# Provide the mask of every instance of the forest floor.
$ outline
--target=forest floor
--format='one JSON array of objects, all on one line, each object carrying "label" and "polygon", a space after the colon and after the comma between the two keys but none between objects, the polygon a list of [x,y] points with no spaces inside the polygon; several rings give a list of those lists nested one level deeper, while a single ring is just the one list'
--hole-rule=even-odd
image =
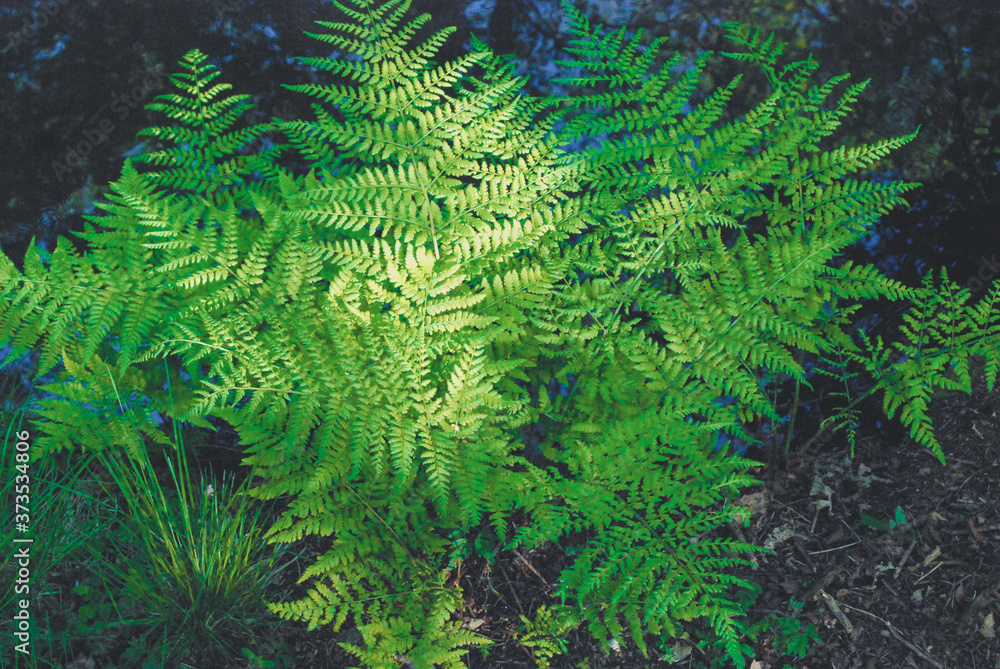
[{"label": "forest floor", "polygon": [[[775,553],[754,555],[757,566],[735,572],[761,586],[762,591],[750,610],[749,623],[759,628],[750,669],[887,669],[902,668],[1000,669],[1000,496],[1000,388],[989,394],[981,380],[970,395],[950,392],[932,403],[930,414],[948,462],[943,467],[929,451],[906,438],[892,442],[859,434],[853,461],[845,438],[840,435],[812,453],[792,453],[781,462],[753,470],[762,483],[745,491],[739,502],[754,511],[748,527],[728,527],[728,535],[773,546]],[[471,669],[535,667],[531,652],[513,638],[522,614],[530,617],[539,605],[552,602],[553,585],[567,560],[562,550],[552,546],[519,554],[504,553],[492,567],[470,562],[459,575],[467,603],[461,615],[468,625],[496,642],[484,659],[474,650],[465,659]],[[551,660],[552,669],[671,667],[718,667],[689,639],[658,650],[651,636],[648,659],[626,640],[606,654],[587,633],[571,633],[566,654]],[[285,628],[301,667],[350,667],[350,658],[331,648],[329,637],[306,633]],[[777,625],[766,623],[780,619],[792,634],[782,642]],[[806,629],[815,629],[819,640],[808,644]]]},{"label": "forest floor", "polygon": [[[842,434],[808,452],[795,451],[750,471],[762,483],[744,490],[736,502],[753,511],[748,525],[721,527],[719,534],[773,547],[774,554],[754,554],[755,566],[731,571],[760,586],[761,592],[749,610],[748,625],[756,631],[749,669],[892,669],[897,668],[1000,669],[1000,447],[1000,388],[989,394],[980,379],[971,394],[945,393],[931,403],[930,415],[948,462],[943,467],[928,450],[908,440],[859,435],[853,460]],[[552,545],[528,551],[504,551],[492,566],[470,559],[454,577],[463,590],[465,607],[457,614],[467,626],[495,642],[485,656],[473,649],[464,659],[470,669],[532,668],[539,658],[516,638],[522,615],[531,619],[540,605],[554,603],[555,583],[570,561],[561,547]],[[628,638],[607,653],[582,629],[568,635],[566,652],[550,660],[551,669],[730,668],[696,646],[698,625],[686,624],[687,636],[668,644],[648,635],[649,657],[645,659]],[[304,623],[282,622],[257,649],[275,661],[275,669],[344,669],[357,665],[335,642],[360,642],[356,629],[307,631]],[[323,540],[309,536],[293,546],[300,559],[282,572],[282,581],[270,589],[272,601],[293,601],[305,595],[307,584],[296,584],[303,569],[326,550]],[[78,661],[60,665],[65,669],[95,669],[93,648],[74,645]],[[229,669],[247,669],[250,664],[233,660]]]}]

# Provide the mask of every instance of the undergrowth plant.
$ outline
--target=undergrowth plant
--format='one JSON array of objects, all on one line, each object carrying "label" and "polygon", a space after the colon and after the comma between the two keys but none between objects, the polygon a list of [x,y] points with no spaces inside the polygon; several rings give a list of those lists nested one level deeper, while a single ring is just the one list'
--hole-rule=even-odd
[{"label": "undergrowth plant", "polygon": [[[438,66],[432,59],[452,28],[410,45],[427,16],[403,21],[409,2],[361,0],[337,5],[348,22],[317,22],[326,32],[314,34],[334,55],[301,59],[330,78],[330,83],[287,86],[314,99],[315,118],[239,127],[247,96],[230,96],[217,71],[197,49],[184,56],[174,92],[157,98],[173,125],[147,131],[162,143],[125,166],[99,216],[87,217],[85,256],[62,240],[50,257],[29,248],[22,271],[0,257],[0,339],[19,351],[42,347],[41,372],[65,366],[38,409],[39,452],[115,444],[135,457],[147,438],[164,444],[152,412],[210,428],[209,415],[236,427],[255,481],[253,496],[287,501],[287,511],[268,531],[271,542],[293,542],[308,534],[329,537],[329,548],[304,573],[311,590],[302,600],[269,604],[274,613],[315,626],[358,627],[362,642],[341,644],[366,667],[461,667],[466,648],[489,641],[457,620],[463,592],[447,582],[449,568],[477,553],[563,542],[571,562],[530,637],[545,658],[562,649],[553,638],[582,623],[602,644],[629,639],[646,654],[646,635],[678,637],[693,620],[706,624],[720,650],[735,663],[746,659],[743,580],[730,573],[755,546],[720,536],[715,530],[742,515],[728,500],[755,481],[746,472],[753,462],[712,450],[719,429],[750,442],[740,423],[778,416],[760,381],[765,375],[804,382],[803,360],[848,361],[867,374],[916,440],[944,460],[925,409],[935,387],[970,389],[969,356],[983,355],[990,388],[998,371],[997,285],[974,306],[944,272],[915,289],[881,276],[875,268],[837,260],[915,185],[855,179],[917,133],[856,147],[837,146],[830,138],[865,87],[841,76],[811,86],[814,60],[783,61],[783,45],[736,24],[725,26],[739,52],[726,54],[765,74],[773,94],[729,124],[720,121],[738,78],[697,104],[693,99],[705,59],[685,69],[680,56],[661,59],[661,41],[593,28],[568,1],[563,6],[572,36],[565,96],[538,99],[525,95],[511,63],[474,39],[471,54]],[[887,344],[850,329],[858,299],[912,300],[899,340]],[[551,427],[534,454],[517,438],[517,430],[545,418]],[[552,378],[570,388],[564,397],[546,392]],[[177,391],[170,402],[162,390],[167,373]],[[747,226],[764,221],[764,233],[748,234]]]},{"label": "undergrowth plant", "polygon": [[[31,534],[17,534],[15,522],[6,523],[8,540],[25,535],[32,537],[29,590],[17,588],[16,561],[4,563],[9,586],[5,592],[3,611],[15,611],[13,600],[26,597],[36,604],[54,595],[49,582],[49,571],[73,569],[84,563],[90,577],[61,595],[65,598],[78,597],[84,602],[65,620],[54,621],[54,612],[34,610],[40,620],[31,620],[35,656],[10,655],[4,661],[26,667],[59,666],[74,659],[70,641],[91,641],[91,652],[102,657],[111,651],[101,641],[129,638],[129,647],[120,658],[130,666],[165,666],[187,661],[203,667],[206,662],[222,663],[240,655],[240,644],[251,642],[277,621],[264,605],[265,593],[284,566],[277,564],[278,553],[262,539],[261,510],[245,492],[250,480],[238,487],[227,477],[192,480],[179,431],[174,429],[176,463],[166,460],[172,486],[165,491],[145,449],[133,455],[110,448],[89,455],[67,472],[61,454],[49,453],[31,464],[27,478],[31,483]],[[30,431],[21,431],[25,410],[13,412],[3,453],[7,471],[14,471],[12,434],[30,446]],[[13,475],[2,496],[13,510],[14,492],[24,492]],[[93,463],[100,463],[111,479],[107,482],[96,478]],[[84,478],[90,487],[103,488],[103,494],[89,495],[82,491]]]},{"label": "undergrowth plant", "polygon": [[237,487],[231,477],[192,479],[182,439],[176,422],[174,426],[174,457],[165,459],[172,486],[164,491],[146,449],[133,454],[106,447],[96,455],[114,482],[108,496],[122,500],[124,521],[115,533],[115,557],[126,556],[129,560],[102,559],[107,547],[90,546],[95,561],[110,575],[105,584],[109,592],[118,593],[119,618],[106,624],[108,629],[124,625],[134,629],[131,646],[122,658],[138,666],[151,659],[174,664],[185,660],[201,667],[210,662],[222,663],[240,653],[240,645],[258,637],[261,629],[277,622],[263,604],[267,587],[274,583],[282,567],[277,562],[278,552],[264,541],[260,506],[255,509],[247,491],[251,479]]},{"label": "undergrowth plant", "polygon": [[[94,456],[72,457],[50,453],[28,463],[17,454],[30,454],[31,434],[21,407],[7,402],[0,409],[0,466],[6,475],[0,493],[4,521],[0,535],[9,552],[0,571],[3,582],[0,586],[0,610],[4,612],[3,635],[8,642],[0,652],[0,662],[3,666],[32,667],[58,666],[73,659],[68,638],[58,632],[68,624],[49,625],[49,613],[33,608],[36,615],[26,619],[15,619],[15,614],[23,609],[16,603],[22,600],[38,603],[45,597],[54,600],[70,593],[54,590],[53,582],[68,563],[87,559],[87,549],[114,517],[113,511],[102,504],[100,499],[85,491],[82,479],[88,478],[88,466]],[[23,621],[37,648],[45,647],[45,655],[56,664],[21,655],[14,648],[22,641],[14,633],[23,630]],[[28,539],[30,543],[14,541]]]}]

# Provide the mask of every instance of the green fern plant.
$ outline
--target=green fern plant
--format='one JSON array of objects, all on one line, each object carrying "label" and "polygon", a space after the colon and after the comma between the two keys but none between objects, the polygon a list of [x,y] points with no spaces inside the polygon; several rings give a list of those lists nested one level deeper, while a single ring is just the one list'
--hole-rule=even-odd
[{"label": "green fern plant", "polygon": [[549,669],[551,665],[550,660],[566,652],[567,646],[564,638],[565,634],[578,626],[581,621],[566,610],[555,610],[543,605],[536,611],[534,619],[530,619],[525,616],[519,616],[523,624],[523,628],[518,635],[519,644],[531,650],[532,658],[539,669]]},{"label": "green fern plant", "polygon": [[[688,621],[706,620],[725,655],[739,663],[747,653],[739,592],[752,586],[729,572],[757,547],[713,534],[741,513],[726,501],[755,480],[745,472],[752,462],[712,452],[718,429],[748,440],[739,422],[777,416],[759,378],[804,378],[803,356],[860,362],[917,440],[942,457],[925,411],[934,387],[968,387],[967,356],[985,354],[991,387],[998,368],[995,303],[1000,285],[972,308],[954,284],[904,286],[867,267],[833,261],[915,185],[851,179],[916,134],[864,146],[828,148],[831,136],[865,87],[857,83],[830,102],[844,76],[809,88],[813,60],[779,64],[782,46],[736,25],[726,25],[740,58],[765,73],[774,93],[732,124],[719,121],[738,79],[690,109],[702,62],[677,75],[678,57],[658,65],[660,42],[643,48],[641,35],[602,35],[565,2],[579,76],[562,80],[579,91],[552,100],[525,97],[509,63],[475,40],[470,54],[439,67],[430,59],[453,29],[408,46],[427,16],[404,22],[408,1],[336,3],[349,23],[318,22],[328,32],[312,35],[342,55],[304,61],[352,83],[289,87],[314,99],[316,118],[230,131],[243,101],[210,83],[218,74],[197,51],[186,55],[177,92],[156,102],[176,126],[154,132],[166,145],[143,158],[147,173],[127,162],[107,201],[81,234],[91,251],[82,258],[62,240],[49,260],[29,249],[22,272],[0,257],[0,343],[11,342],[15,353],[42,347],[41,375],[63,362],[51,399],[38,402],[39,450],[103,449],[103,434],[135,456],[148,440],[167,443],[150,418],[156,412],[207,428],[210,415],[237,428],[261,499],[285,498],[288,510],[269,532],[272,541],[293,542],[308,534],[331,538],[329,548],[303,575],[312,585],[305,599],[270,605],[284,617],[339,629],[350,620],[365,642],[343,645],[368,667],[460,666],[464,647],[488,643],[456,620],[463,594],[444,575],[475,546],[501,549],[578,539],[548,611],[562,620],[577,620],[604,644],[628,636],[646,654],[645,634],[678,636]],[[856,299],[914,300],[901,343],[854,341],[849,330]],[[527,455],[515,431],[544,417],[553,425],[540,446],[546,465]],[[273,130],[288,137],[277,149],[234,157],[250,140]],[[311,170],[296,176],[274,159],[281,150],[297,152]],[[170,359],[174,405],[163,393],[162,359]],[[554,378],[572,390],[551,398],[544,383]],[[747,225],[763,219],[767,233],[749,235]],[[124,415],[146,417],[134,432]]]}]

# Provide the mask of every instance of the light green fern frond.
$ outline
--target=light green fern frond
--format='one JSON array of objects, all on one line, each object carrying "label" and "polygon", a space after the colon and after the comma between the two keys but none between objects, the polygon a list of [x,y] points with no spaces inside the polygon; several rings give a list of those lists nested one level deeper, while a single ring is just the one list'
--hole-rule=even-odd
[{"label": "light green fern frond", "polygon": [[221,74],[198,49],[186,53],[180,63],[186,71],[172,76],[171,81],[180,92],[157,96],[146,108],[164,113],[178,125],[149,127],[138,134],[159,140],[161,148],[145,151],[134,158],[136,162],[149,164],[159,168],[147,175],[156,183],[179,191],[200,194],[212,198],[223,192],[252,192],[271,181],[266,177],[274,177],[273,160],[281,149],[277,144],[255,152],[245,153],[271,128],[265,124],[237,130],[231,129],[240,117],[253,107],[247,94],[219,96],[233,87],[228,83],[211,83]]}]

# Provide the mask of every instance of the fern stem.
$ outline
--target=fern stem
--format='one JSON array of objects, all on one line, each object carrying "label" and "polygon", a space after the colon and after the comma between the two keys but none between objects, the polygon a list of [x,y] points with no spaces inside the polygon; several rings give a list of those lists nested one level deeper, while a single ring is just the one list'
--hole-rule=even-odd
[{"label": "fern stem", "polygon": [[[788,454],[792,437],[794,432],[795,420],[799,403],[801,383],[801,379],[795,379],[795,388],[788,429],[784,446],[784,455]],[[796,362],[800,369],[803,365],[805,351],[799,348],[796,352]]]}]

